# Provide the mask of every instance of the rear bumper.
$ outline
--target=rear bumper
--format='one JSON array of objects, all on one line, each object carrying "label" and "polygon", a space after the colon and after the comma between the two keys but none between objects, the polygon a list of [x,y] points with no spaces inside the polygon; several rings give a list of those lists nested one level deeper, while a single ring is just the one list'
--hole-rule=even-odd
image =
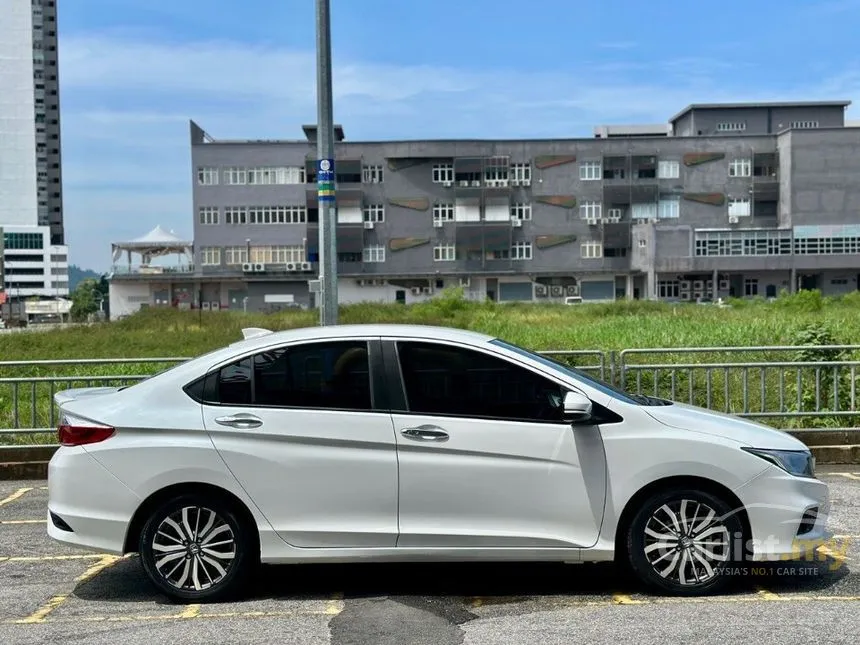
[{"label": "rear bumper", "polygon": [[47,531],[49,537],[60,542],[96,552],[121,555],[130,521],[141,500],[130,489],[112,475],[82,447],[61,447],[54,454],[48,466],[48,498]]},{"label": "rear bumper", "polygon": [[751,552],[753,561],[770,561],[815,559],[815,549],[828,543],[834,535],[826,528],[830,507],[828,485],[819,480],[793,476],[775,465],[736,491],[748,514],[752,533]]}]

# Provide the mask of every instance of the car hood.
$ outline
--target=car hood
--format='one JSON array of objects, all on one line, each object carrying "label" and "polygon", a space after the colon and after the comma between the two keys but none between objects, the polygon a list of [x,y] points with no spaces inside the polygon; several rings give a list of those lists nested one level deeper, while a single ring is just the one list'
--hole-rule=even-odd
[{"label": "car hood", "polygon": [[784,431],[773,428],[757,422],[735,416],[682,403],[673,403],[672,405],[643,408],[650,416],[659,422],[672,427],[729,439],[750,447],[787,450],[806,450],[807,446],[803,442]]}]

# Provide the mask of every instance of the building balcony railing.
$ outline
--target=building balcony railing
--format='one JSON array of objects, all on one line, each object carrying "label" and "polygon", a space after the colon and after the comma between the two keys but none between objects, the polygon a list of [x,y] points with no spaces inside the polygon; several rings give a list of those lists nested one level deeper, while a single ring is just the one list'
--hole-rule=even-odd
[{"label": "building balcony railing", "polygon": [[110,271],[115,275],[149,275],[172,274],[188,274],[194,272],[194,266],[190,264],[185,265],[160,266],[154,265],[113,265]]}]

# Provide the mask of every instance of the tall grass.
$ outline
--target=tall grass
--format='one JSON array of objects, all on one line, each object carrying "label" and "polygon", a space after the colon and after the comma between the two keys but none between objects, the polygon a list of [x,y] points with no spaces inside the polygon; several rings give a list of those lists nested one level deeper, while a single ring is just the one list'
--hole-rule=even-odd
[{"label": "tall grass", "polygon": [[[470,302],[464,299],[460,290],[450,290],[429,301],[411,305],[365,303],[340,307],[340,323],[398,323],[440,325],[484,332],[536,350],[599,350],[605,352],[642,348],[714,348],[812,344],[817,343],[860,344],[860,294],[828,299],[816,291],[782,296],[774,301],[732,301],[730,308],[640,301],[571,306],[525,303]],[[116,322],[37,333],[0,334],[0,361],[105,358],[193,357],[240,339],[243,327],[260,327],[277,330],[318,325],[318,311],[291,310],[269,314],[232,312],[183,312],[172,309],[148,309]],[[853,399],[853,371],[834,378],[804,371],[798,396],[796,373],[753,372],[712,370],[710,377],[703,370],[654,371],[628,371],[623,387],[685,400],[721,410],[747,412],[760,409],[791,409],[792,401],[801,401],[798,410],[828,402],[837,381],[841,410]],[[151,374],[167,365],[149,363],[140,365],[56,366],[0,367],[0,378],[77,377],[77,382],[26,384],[0,383],[0,427],[51,427],[51,397],[55,389],[112,383],[87,382],[87,377]],[[826,354],[794,356],[763,351],[734,354],[717,350],[695,355],[664,353],[627,356],[626,363],[729,363],[782,360],[823,360]],[[825,422],[801,420],[792,423],[809,426]],[[832,418],[826,423],[839,425],[849,420]],[[838,360],[852,360],[853,354],[842,353]],[[581,360],[594,365],[593,357]],[[729,382],[728,395],[721,390]]]}]

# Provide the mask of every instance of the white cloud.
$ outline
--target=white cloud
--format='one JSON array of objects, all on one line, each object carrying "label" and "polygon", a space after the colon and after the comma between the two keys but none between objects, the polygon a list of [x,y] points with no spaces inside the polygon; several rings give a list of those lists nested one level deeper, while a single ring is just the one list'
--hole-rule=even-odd
[{"label": "white cloud", "polygon": [[[63,115],[64,182],[68,233],[73,261],[104,269],[111,241],[140,235],[156,224],[190,232],[192,216],[188,119],[193,119],[217,138],[301,138],[300,125],[316,121],[315,58],[313,52],[226,41],[175,43],[147,41],[132,32],[120,36],[79,35],[62,38],[60,50]],[[778,96],[762,87],[738,82],[734,62],[702,57],[653,62],[584,60],[565,71],[525,72],[500,68],[486,71],[445,67],[366,63],[334,59],[335,119],[344,126],[348,139],[444,137],[548,137],[591,136],[591,125],[618,122],[662,122],[690,102],[827,98],[857,95],[860,79],[848,64],[814,87],[785,88]],[[619,51],[635,43],[603,43]]]}]

